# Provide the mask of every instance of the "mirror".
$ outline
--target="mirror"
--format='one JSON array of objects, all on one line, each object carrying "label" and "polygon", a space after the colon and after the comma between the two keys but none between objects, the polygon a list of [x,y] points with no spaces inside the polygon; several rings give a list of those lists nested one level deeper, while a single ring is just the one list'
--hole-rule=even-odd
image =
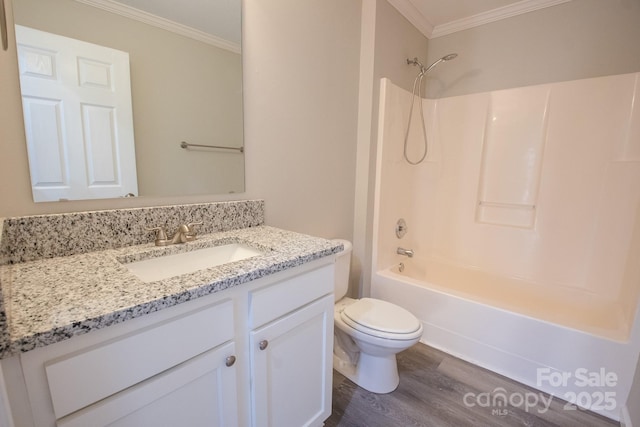
[{"label": "mirror", "polygon": [[[158,196],[235,193],[244,191],[244,160],[243,139],[241,29],[241,0],[188,0],[177,3],[169,0],[13,0],[15,28],[26,27],[128,53],[133,136],[135,143],[135,173],[138,192],[128,191],[113,197],[121,197],[131,193],[136,196]],[[40,138],[50,145],[48,154],[39,154],[39,161],[29,156],[33,187],[41,185],[33,180],[37,164],[54,164],[59,176],[71,170],[88,169],[87,175],[98,175],[102,166],[108,176],[113,168],[105,166],[108,157],[119,150],[114,142],[114,148],[91,150],[85,136],[91,134],[110,142],[109,130],[126,127],[126,123],[106,120],[101,126],[94,125],[90,132],[86,120],[91,114],[82,111],[80,122],[81,130],[67,130],[68,124],[40,126],[31,124],[31,130],[40,129]],[[39,115],[32,112],[25,97],[25,84],[22,83],[27,137],[30,152],[34,147],[28,121]],[[63,146],[71,132],[77,132],[84,138],[79,149]],[[71,166],[68,158],[84,150],[80,156],[93,165]],[[17,39],[22,82],[25,60],[20,53],[22,41]],[[124,171],[124,162],[112,170],[116,181]],[[57,115],[65,117],[64,103],[56,101]],[[62,185],[54,179],[40,186],[46,189]],[[50,99],[49,94],[29,94],[34,99]],[[59,167],[54,159],[57,154],[61,158]],[[66,199],[56,195],[52,200]],[[72,196],[73,201],[85,198]],[[184,147],[183,141],[193,145]],[[105,180],[105,188],[112,184]]]}]

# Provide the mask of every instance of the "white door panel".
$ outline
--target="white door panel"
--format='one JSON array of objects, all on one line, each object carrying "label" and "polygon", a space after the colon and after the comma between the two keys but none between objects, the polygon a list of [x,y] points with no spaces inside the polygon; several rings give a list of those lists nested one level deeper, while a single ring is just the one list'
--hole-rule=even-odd
[{"label": "white door panel", "polygon": [[103,185],[117,185],[119,176],[117,156],[117,138],[114,132],[115,121],[113,108],[96,106],[83,104],[81,107],[82,113],[88,180],[88,184],[91,188]]},{"label": "white door panel", "polygon": [[56,99],[35,98],[24,96],[23,103],[28,149],[30,154],[31,172],[31,181],[34,188],[54,188],[66,189],[68,185],[67,162],[64,138],[64,127],[62,123],[61,101]]},{"label": "white door panel", "polygon": [[137,194],[137,186],[128,53],[20,26],[16,26],[20,74],[34,201],[54,201],[65,199],[112,198],[130,193]]}]

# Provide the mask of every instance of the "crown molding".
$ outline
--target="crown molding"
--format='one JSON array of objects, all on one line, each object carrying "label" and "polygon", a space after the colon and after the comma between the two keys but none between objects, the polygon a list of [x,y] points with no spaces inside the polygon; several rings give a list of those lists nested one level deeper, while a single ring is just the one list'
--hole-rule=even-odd
[{"label": "crown molding", "polygon": [[210,45],[236,53],[241,53],[241,49],[240,45],[193,28],[143,11],[111,0],[74,0],[76,1],[147,24],[205,43]]},{"label": "crown molding", "polygon": [[394,7],[413,25],[426,37],[430,39],[435,27],[416,7],[410,0],[387,0]]},{"label": "crown molding", "polygon": [[498,8],[492,10],[437,26],[433,30],[429,38],[434,38],[483,25],[489,23],[519,15],[564,3],[572,0],[525,0],[506,6]]},{"label": "crown molding", "polygon": [[[411,0],[387,0],[394,7],[413,25],[426,37],[430,39],[461,31],[522,14],[568,2],[572,0],[523,0],[516,3],[498,8],[468,17],[435,26],[421,13]],[[76,0],[79,1],[88,1],[86,0]]]}]

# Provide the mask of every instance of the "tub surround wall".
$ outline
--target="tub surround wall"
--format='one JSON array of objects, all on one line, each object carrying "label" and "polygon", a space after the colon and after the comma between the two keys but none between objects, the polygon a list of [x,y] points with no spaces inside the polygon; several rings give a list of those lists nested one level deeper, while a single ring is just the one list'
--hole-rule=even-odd
[{"label": "tub surround wall", "polygon": [[98,211],[4,218],[0,243],[0,264],[15,263],[84,253],[147,243],[154,241],[154,234],[145,229],[164,225],[170,237],[180,224],[203,222],[195,227],[196,231],[201,234],[258,226],[264,224],[264,200],[249,200],[244,201],[221,202]]},{"label": "tub surround wall", "polygon": [[[423,101],[430,145],[426,162],[412,167],[403,159],[403,142],[412,95],[387,80],[382,82],[376,193],[371,295],[407,307],[424,322],[426,343],[537,388],[571,400],[571,393],[614,392],[616,404],[590,408],[617,420],[629,393],[640,347],[640,321],[638,315],[640,236],[640,73],[634,73]],[[617,374],[616,386],[584,389],[569,381],[566,387],[553,387],[536,377],[539,368],[573,375],[580,368],[595,372],[602,368]],[[422,148],[420,120],[415,108],[408,156],[419,159]],[[408,222],[408,234],[399,240],[393,230],[399,217]],[[412,260],[395,254],[398,245],[416,251]],[[405,263],[404,273],[398,274],[398,263]]]},{"label": "tub surround wall", "polygon": [[[592,314],[585,317],[584,330],[622,340],[628,337],[636,309],[640,272],[633,260],[639,255],[638,216],[640,212],[640,89],[640,74],[635,73],[424,101],[429,133],[429,154],[425,162],[411,167],[402,158],[402,146],[410,102],[409,93],[385,80],[386,99],[381,133],[384,146],[380,154],[379,213],[377,267],[383,269],[402,261],[392,248],[399,245],[415,249],[417,264],[434,264],[456,269],[465,268],[512,281],[511,288],[519,283],[530,292],[565,301],[568,306],[581,305]],[[509,296],[505,289],[469,286],[463,291],[473,295],[503,300]],[[417,113],[409,142],[411,158],[418,158],[423,145]],[[402,217],[407,220],[410,232],[399,242],[393,233],[395,221]]]},{"label": "tub surround wall", "polygon": [[375,165],[375,151],[378,127],[378,118],[375,112],[379,103],[379,79],[387,77],[406,90],[411,90],[417,71],[415,67],[406,65],[407,58],[419,57],[423,62],[426,58],[428,39],[419,31],[386,0],[363,0],[362,5],[360,66],[361,84],[358,122],[359,126],[356,167],[354,231],[352,263],[352,277],[359,278],[358,288],[352,285],[351,290],[354,297],[360,295],[365,296],[370,294],[370,282],[373,216],[373,188]]}]

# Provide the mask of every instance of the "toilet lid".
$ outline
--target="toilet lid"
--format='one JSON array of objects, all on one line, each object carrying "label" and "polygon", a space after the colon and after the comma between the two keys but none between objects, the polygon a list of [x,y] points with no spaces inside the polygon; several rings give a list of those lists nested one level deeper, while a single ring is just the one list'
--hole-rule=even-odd
[{"label": "toilet lid", "polygon": [[356,302],[346,307],[343,311],[341,315],[342,320],[350,326],[361,331],[375,334],[375,331],[387,334],[412,334],[420,329],[420,322],[413,314],[403,308],[391,303],[380,300],[368,298],[363,298]]}]

